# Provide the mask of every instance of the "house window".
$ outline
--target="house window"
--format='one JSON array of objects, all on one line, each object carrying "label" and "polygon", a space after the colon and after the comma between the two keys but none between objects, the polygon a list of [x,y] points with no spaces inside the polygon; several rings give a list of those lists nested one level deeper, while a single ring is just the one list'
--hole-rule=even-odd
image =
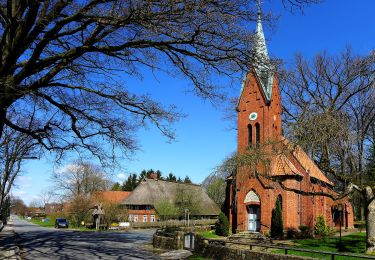
[{"label": "house window", "polygon": [[155,215],[151,215],[150,217],[151,217],[150,221],[153,222],[155,222]]},{"label": "house window", "polygon": [[255,124],[256,132],[256,141],[257,147],[260,143],[260,124],[258,123]]},{"label": "house window", "polygon": [[133,215],[131,214],[129,214],[128,217],[129,222],[132,222],[133,218]]},{"label": "house window", "polygon": [[147,215],[143,215],[143,222],[147,222]]},{"label": "house window", "polygon": [[146,208],[146,210],[151,210],[151,206],[149,205],[147,205]]},{"label": "house window", "polygon": [[139,208],[139,206],[137,205],[132,206],[134,207],[134,210],[138,210]]},{"label": "house window", "polygon": [[138,222],[138,215],[134,215],[134,220],[132,221],[137,222]]},{"label": "house window", "polygon": [[252,126],[250,123],[248,126],[248,142],[249,148],[252,144]]}]

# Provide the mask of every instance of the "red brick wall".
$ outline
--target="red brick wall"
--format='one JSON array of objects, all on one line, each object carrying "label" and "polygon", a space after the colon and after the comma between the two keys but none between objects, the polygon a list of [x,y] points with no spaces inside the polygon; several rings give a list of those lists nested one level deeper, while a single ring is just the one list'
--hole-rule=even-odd
[{"label": "red brick wall", "polygon": [[[261,232],[268,232],[271,224],[271,215],[276,202],[277,197],[281,194],[284,226],[285,229],[292,228],[297,228],[301,225],[313,227],[318,216],[323,214],[329,226],[334,226],[332,218],[332,207],[338,203],[327,197],[319,196],[302,196],[292,192],[285,191],[273,183],[273,189],[267,189],[256,179],[248,169],[243,168],[238,170],[236,177],[236,191],[234,192],[231,179],[228,181],[226,206],[233,232],[243,231],[247,230],[247,206],[243,203],[248,192],[252,190],[260,197],[261,221]],[[252,135],[253,145],[256,141],[255,130],[255,124],[260,123],[260,142],[262,143],[268,140],[280,140],[282,133],[282,125],[281,116],[282,110],[280,94],[277,79],[275,76],[270,106],[267,105],[254,73],[248,73],[246,79],[244,88],[237,108],[238,112],[238,154],[244,153],[248,145],[248,126],[250,123],[253,127]],[[299,190],[310,191],[317,191],[332,192],[328,189],[312,182],[309,175],[291,154],[289,158],[296,167],[299,172],[304,173],[302,180],[292,179],[287,180],[283,183],[288,187]],[[353,209],[347,199],[340,202],[346,205],[348,213],[348,226],[353,228]],[[257,119],[253,121],[248,120],[251,112],[257,112]],[[236,213],[232,215],[233,199],[237,201]],[[236,193],[236,198],[232,197]]]},{"label": "red brick wall", "polygon": [[[248,138],[248,125],[251,124],[253,128],[252,134],[252,138],[254,145],[256,138],[255,123],[260,123],[260,141],[261,143],[270,138],[272,139],[280,137],[282,132],[281,121],[281,115],[282,111],[280,94],[277,83],[277,78],[275,77],[273,86],[271,102],[270,106],[267,106],[262,92],[258,85],[256,78],[253,73],[248,73],[246,79],[244,88],[237,108],[238,112],[238,152],[243,153],[248,146],[249,139]],[[257,119],[253,121],[248,120],[251,112],[257,112]]]},{"label": "red brick wall", "polygon": [[128,209],[128,214],[132,214],[134,219],[134,215],[138,215],[138,222],[143,222],[143,216],[146,215],[147,215],[147,222],[151,222],[151,215],[155,215],[155,222],[157,221],[158,217],[155,210],[151,208],[150,210],[144,209],[134,210],[136,209]]}]

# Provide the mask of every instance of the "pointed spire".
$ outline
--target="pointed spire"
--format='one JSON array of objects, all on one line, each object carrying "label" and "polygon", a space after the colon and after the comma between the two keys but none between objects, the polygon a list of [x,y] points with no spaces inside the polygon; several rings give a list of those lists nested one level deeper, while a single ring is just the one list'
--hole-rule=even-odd
[{"label": "pointed spire", "polygon": [[258,12],[257,25],[255,34],[254,49],[254,62],[253,66],[255,70],[258,79],[265,95],[267,104],[270,104],[272,95],[272,90],[274,74],[274,67],[270,64],[270,60],[268,54],[267,47],[263,30],[262,26],[261,13],[261,0],[258,0]]},{"label": "pointed spire", "polygon": [[254,50],[257,57],[264,59],[269,59],[268,54],[267,47],[263,30],[262,26],[261,13],[261,0],[258,0],[258,11],[257,15],[258,15],[257,21],[257,25],[255,35]]}]

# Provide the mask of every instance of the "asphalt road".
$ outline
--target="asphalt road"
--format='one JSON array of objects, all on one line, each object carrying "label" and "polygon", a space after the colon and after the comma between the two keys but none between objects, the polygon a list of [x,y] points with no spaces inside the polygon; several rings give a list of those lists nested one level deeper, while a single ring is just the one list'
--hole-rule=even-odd
[{"label": "asphalt road", "polygon": [[14,220],[14,226],[18,239],[18,245],[20,246],[22,259],[101,259],[161,259],[157,256],[141,248],[143,244],[152,242],[153,230],[143,230],[127,232],[88,232],[74,231],[59,229],[44,228],[15,217]]}]

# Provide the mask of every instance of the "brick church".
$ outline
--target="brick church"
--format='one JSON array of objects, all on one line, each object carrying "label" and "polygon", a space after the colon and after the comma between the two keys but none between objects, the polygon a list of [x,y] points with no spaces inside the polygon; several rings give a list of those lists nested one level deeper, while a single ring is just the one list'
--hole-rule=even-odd
[{"label": "brick church", "polygon": [[297,228],[302,225],[313,227],[318,216],[323,215],[328,225],[332,227],[342,225],[343,229],[353,227],[353,210],[348,198],[337,201],[325,196],[309,195],[302,195],[289,190],[312,192],[323,192],[335,194],[333,190],[334,185],[301,148],[293,144],[282,135],[282,104],[276,70],[270,63],[259,10],[254,48],[254,64],[243,80],[241,91],[237,104],[238,120],[238,143],[237,151],[239,155],[246,153],[250,147],[258,147],[270,141],[274,141],[282,144],[287,152],[273,155],[268,168],[262,167],[264,175],[255,175],[254,172],[261,169],[241,166],[227,180],[227,212],[233,233],[246,231],[267,233],[270,229],[272,211],[275,207],[276,201],[279,200],[282,210],[284,229]]}]

